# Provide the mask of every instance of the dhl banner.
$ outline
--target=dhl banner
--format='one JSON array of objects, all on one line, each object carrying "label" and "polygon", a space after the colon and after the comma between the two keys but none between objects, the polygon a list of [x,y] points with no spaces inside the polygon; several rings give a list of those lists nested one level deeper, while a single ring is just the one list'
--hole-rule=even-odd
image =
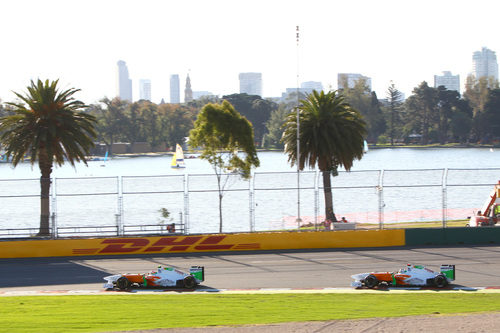
[{"label": "dhl banner", "polygon": [[111,238],[77,239],[42,240],[6,241],[0,242],[0,258],[43,257],[66,256],[101,255],[140,254],[200,252],[224,251],[299,249],[338,248],[405,246],[405,230],[360,230],[353,231],[287,232],[193,235],[177,235],[158,237],[133,237]]}]

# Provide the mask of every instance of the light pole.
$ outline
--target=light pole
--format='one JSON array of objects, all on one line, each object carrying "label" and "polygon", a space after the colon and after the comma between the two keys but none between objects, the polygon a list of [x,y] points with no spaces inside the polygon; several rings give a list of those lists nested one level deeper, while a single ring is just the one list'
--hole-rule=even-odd
[{"label": "light pole", "polygon": [[296,48],[297,56],[296,54],[297,60],[296,58],[297,66],[297,74],[296,72],[297,80],[296,84],[297,86],[297,101],[296,112],[297,120],[296,118],[297,126],[297,132],[296,134],[297,140],[296,144],[297,148],[297,159],[296,163],[297,167],[297,218],[296,220],[298,229],[299,229],[302,221],[300,216],[300,165],[299,167],[300,159],[300,141],[299,137],[300,131],[300,125],[299,94],[299,27],[297,24],[296,29]]}]

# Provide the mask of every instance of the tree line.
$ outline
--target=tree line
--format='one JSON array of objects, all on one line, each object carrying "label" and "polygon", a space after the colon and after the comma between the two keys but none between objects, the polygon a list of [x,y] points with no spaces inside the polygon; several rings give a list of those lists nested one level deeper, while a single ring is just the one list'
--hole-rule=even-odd
[{"label": "tree line", "polygon": [[[481,143],[488,144],[497,143],[500,137],[498,129],[500,125],[500,91],[498,82],[490,78],[476,79],[470,75],[467,79],[463,96],[456,91],[447,89],[442,86],[435,88],[428,85],[425,81],[414,88],[411,95],[404,100],[403,95],[392,82],[388,88],[384,99],[379,98],[375,92],[370,90],[363,79],[358,80],[352,88],[343,89],[338,91],[349,105],[360,113],[366,123],[366,140],[371,144],[385,144],[389,145],[404,144],[442,144],[453,143],[470,144]],[[106,144],[110,153],[114,142],[147,142],[155,151],[175,147],[175,143],[182,143],[189,134],[200,111],[207,103],[219,104],[226,99],[242,115],[252,123],[256,147],[265,148],[284,149],[282,140],[286,118],[306,99],[306,94],[293,92],[285,100],[277,101],[246,94],[234,94],[221,97],[206,97],[184,104],[154,103],[144,100],[130,102],[116,98],[112,99],[104,98],[99,103],[87,105],[84,111],[96,117],[96,141]],[[11,114],[9,104],[0,104],[0,116]],[[348,86],[346,81],[342,86]]]}]

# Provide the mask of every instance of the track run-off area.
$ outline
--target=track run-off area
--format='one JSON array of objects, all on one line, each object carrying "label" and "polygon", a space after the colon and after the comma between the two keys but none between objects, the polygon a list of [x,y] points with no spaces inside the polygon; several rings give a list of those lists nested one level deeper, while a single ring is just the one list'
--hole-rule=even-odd
[{"label": "track run-off area", "polygon": [[[94,294],[105,295],[123,293],[131,294],[154,293],[306,293],[388,292],[392,293],[405,292],[436,292],[435,288],[390,288],[375,290],[357,289],[351,288],[351,275],[364,272],[379,271],[395,271],[409,263],[424,265],[438,271],[440,264],[456,264],[456,281],[441,292],[500,292],[500,246],[464,246],[459,247],[380,248],[266,251],[173,254],[67,257],[0,259],[0,296],[49,295],[71,295]],[[120,273],[146,273],[161,265],[168,265],[186,271],[193,265],[205,266],[205,280],[197,289],[189,290],[163,288],[159,289],[134,289],[130,291],[107,291],[103,288],[104,276]]]}]

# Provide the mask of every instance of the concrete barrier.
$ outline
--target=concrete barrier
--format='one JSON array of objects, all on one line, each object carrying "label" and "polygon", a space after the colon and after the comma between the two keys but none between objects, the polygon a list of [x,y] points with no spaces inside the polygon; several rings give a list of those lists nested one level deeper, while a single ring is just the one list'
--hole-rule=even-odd
[{"label": "concrete barrier", "polygon": [[429,228],[425,229],[406,229],[406,245],[411,246],[434,245],[452,245],[473,244],[477,245],[486,244],[500,244],[500,227],[454,227],[452,228],[439,228],[433,229]]},{"label": "concrete barrier", "polygon": [[0,242],[0,258],[45,257],[98,255],[177,253],[227,251],[299,249],[341,248],[405,246],[405,230],[357,230],[348,231],[288,232],[258,233],[224,234],[153,237],[74,239],[48,240],[6,241]]}]

